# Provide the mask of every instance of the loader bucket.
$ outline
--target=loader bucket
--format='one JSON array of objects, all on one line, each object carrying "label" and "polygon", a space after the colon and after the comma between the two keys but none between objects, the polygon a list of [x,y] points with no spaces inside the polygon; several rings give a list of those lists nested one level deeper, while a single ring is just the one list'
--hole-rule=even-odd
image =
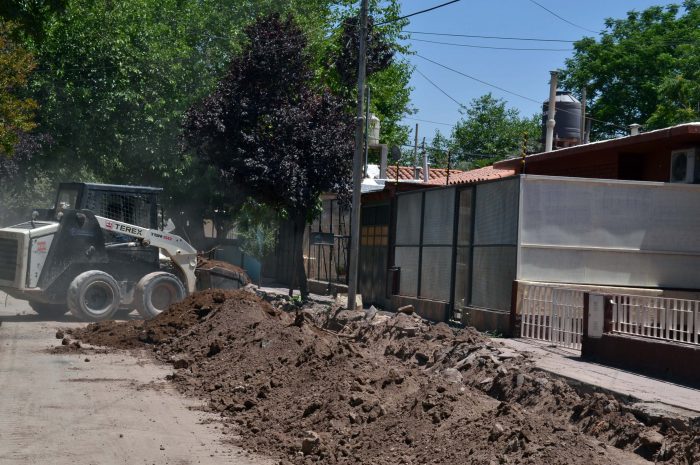
[{"label": "loader bucket", "polygon": [[245,271],[237,266],[224,262],[199,257],[197,267],[195,271],[197,279],[197,290],[212,289],[238,289],[243,287],[251,282]]}]

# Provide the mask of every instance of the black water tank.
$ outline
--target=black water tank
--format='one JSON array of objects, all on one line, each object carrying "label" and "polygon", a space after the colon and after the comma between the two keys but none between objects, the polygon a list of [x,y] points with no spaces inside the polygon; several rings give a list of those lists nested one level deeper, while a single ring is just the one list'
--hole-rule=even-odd
[{"label": "black water tank", "polygon": [[[556,91],[556,106],[554,136],[555,142],[558,140],[569,142],[567,145],[571,145],[571,142],[578,143],[581,141],[580,127],[581,121],[581,103],[568,91]],[[546,136],[546,125],[549,100],[547,100],[543,103],[542,126],[542,140],[544,143]]]}]

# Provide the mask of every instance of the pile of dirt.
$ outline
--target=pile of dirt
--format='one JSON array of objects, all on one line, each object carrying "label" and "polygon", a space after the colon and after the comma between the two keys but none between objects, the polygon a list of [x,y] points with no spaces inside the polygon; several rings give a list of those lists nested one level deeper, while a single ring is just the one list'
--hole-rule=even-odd
[{"label": "pile of dirt", "polygon": [[700,438],[691,426],[680,429],[664,421],[639,418],[621,402],[607,395],[579,393],[564,382],[534,370],[529,360],[470,329],[455,330],[444,324],[430,324],[410,312],[387,316],[372,312],[343,310],[317,305],[302,310],[282,300],[270,303],[246,291],[209,291],[193,295],[149,322],[97,323],[73,332],[73,336],[87,343],[122,348],[152,348],[156,357],[173,365],[175,372],[169,377],[183,393],[207,400],[208,409],[221,414],[225,432],[233,442],[253,451],[278,457],[283,464],[330,463],[376,463],[399,464],[448,463],[552,463],[585,464],[629,463],[634,457],[669,463],[692,463],[700,459]]}]

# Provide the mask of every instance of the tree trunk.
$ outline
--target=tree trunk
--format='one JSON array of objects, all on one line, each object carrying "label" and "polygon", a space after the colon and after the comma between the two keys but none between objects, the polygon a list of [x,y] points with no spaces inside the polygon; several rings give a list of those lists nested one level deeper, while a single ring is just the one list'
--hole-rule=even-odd
[{"label": "tree trunk", "polygon": [[303,256],[303,242],[306,224],[306,216],[303,211],[294,216],[294,246],[292,251],[293,257],[293,267],[292,271],[293,281],[299,288],[302,299],[306,300],[309,294],[308,289],[308,285]]}]

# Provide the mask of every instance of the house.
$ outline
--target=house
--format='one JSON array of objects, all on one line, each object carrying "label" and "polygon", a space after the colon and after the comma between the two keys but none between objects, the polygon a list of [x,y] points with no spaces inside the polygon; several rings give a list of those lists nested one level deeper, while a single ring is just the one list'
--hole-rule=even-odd
[{"label": "house", "polygon": [[[376,302],[390,308],[412,303],[426,317],[440,321],[457,321],[507,334],[511,332],[521,284],[533,282],[601,289],[623,289],[654,295],[696,295],[700,288],[700,240],[697,232],[700,228],[700,185],[670,182],[672,161],[677,169],[672,174],[691,182],[700,182],[696,172],[680,173],[684,165],[687,172],[698,158],[697,151],[700,146],[700,124],[692,123],[627,137],[534,154],[522,159],[505,160],[490,167],[451,175],[449,180],[424,183],[420,188],[389,193],[382,190],[363,196],[363,233],[360,264],[360,289],[366,302]],[[377,257],[383,253],[386,257],[386,267]],[[378,215],[390,221],[377,222]]]},{"label": "house", "polygon": [[[385,284],[388,264],[392,259],[388,245],[389,230],[391,222],[391,200],[397,193],[418,190],[427,186],[446,185],[450,177],[462,174],[461,170],[453,170],[429,168],[427,184],[424,180],[422,167],[399,166],[397,180],[397,166],[369,165],[368,173],[370,177],[362,186],[361,247],[360,253],[359,286],[365,303],[388,307],[390,303]],[[322,204],[321,215],[310,224],[304,238],[305,264],[310,289],[316,293],[326,293],[347,292],[347,272],[350,232],[350,211],[339,204],[336,194],[329,193],[322,196]],[[380,178],[381,173],[385,173],[385,178]],[[277,256],[284,257],[285,253]]]}]

